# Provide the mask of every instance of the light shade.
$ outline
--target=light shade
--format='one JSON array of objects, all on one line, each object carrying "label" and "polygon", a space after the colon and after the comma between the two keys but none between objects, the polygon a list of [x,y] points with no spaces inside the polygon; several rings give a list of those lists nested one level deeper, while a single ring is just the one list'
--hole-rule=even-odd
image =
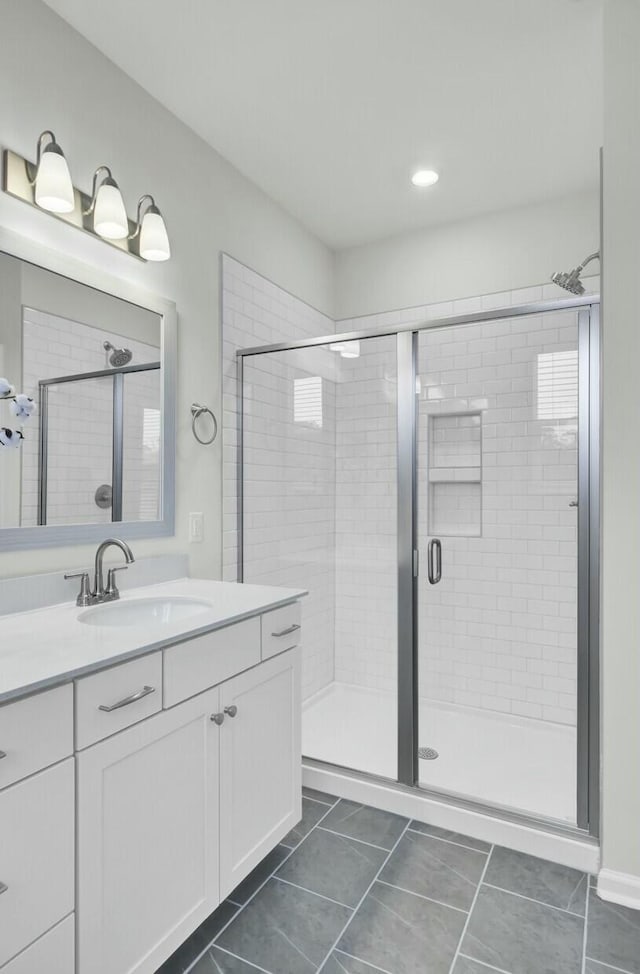
[{"label": "light shade", "polygon": [[438,181],[439,177],[438,173],[433,170],[418,170],[412,175],[411,180],[414,185],[421,188],[432,186]]},{"label": "light shade", "polygon": [[73,212],[75,205],[74,191],[67,162],[61,149],[55,142],[51,142],[43,149],[36,175],[34,196],[36,204],[41,208],[54,213],[64,213]]},{"label": "light shade", "polygon": [[149,261],[164,261],[169,259],[171,255],[167,231],[162,215],[156,206],[152,205],[148,208],[143,217],[141,222],[139,251],[141,257]]},{"label": "light shade", "polygon": [[102,237],[108,239],[125,239],[129,233],[129,229],[126,211],[120,190],[113,178],[106,178],[98,189],[95,202],[93,223],[95,232]]}]

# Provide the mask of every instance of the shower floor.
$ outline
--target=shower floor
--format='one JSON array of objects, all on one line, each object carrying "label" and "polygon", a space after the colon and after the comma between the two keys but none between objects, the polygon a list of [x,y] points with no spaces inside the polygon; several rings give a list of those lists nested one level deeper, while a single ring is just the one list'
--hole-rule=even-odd
[{"label": "shower floor", "polygon": [[[419,709],[419,746],[436,748],[440,756],[435,760],[419,760],[420,784],[517,811],[575,824],[576,806],[576,733],[573,727],[421,699]],[[333,682],[304,703],[302,729],[303,753],[306,757],[389,778],[396,779],[397,749],[397,706],[394,694]]]}]

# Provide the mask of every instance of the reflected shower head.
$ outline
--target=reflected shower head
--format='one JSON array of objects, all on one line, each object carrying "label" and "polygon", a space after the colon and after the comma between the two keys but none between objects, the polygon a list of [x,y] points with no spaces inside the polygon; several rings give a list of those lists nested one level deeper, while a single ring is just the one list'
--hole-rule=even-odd
[{"label": "reflected shower head", "polygon": [[574,269],[568,272],[556,272],[551,275],[551,280],[559,286],[573,294],[577,295],[581,295],[585,293],[585,289],[583,284],[580,279],[582,272],[589,262],[600,257],[599,252],[595,252],[588,257]]},{"label": "reflected shower head", "polygon": [[107,353],[108,363],[111,367],[118,368],[128,365],[131,361],[133,354],[131,350],[126,348],[117,348],[106,340],[102,345]]},{"label": "reflected shower head", "polygon": [[580,269],[576,268],[569,272],[556,272],[551,276],[551,280],[559,286],[573,294],[578,295],[582,295],[585,290],[584,286],[580,280]]}]

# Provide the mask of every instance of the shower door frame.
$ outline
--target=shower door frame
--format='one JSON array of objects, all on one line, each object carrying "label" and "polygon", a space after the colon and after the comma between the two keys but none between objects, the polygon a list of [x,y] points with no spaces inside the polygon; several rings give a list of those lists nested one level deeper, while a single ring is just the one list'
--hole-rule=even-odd
[{"label": "shower door frame", "polygon": [[[561,834],[598,837],[600,816],[599,625],[600,581],[600,295],[592,294],[573,298],[544,301],[384,328],[360,330],[237,350],[238,410],[237,516],[237,581],[244,581],[243,429],[244,425],[244,359],[252,356],[382,337],[396,336],[397,402],[398,688],[398,748],[397,779],[381,779],[388,785],[407,789],[472,810],[493,814],[507,820]],[[419,332],[562,311],[576,311],[578,319],[578,466],[577,651],[577,697],[576,826],[421,786],[418,773],[418,588],[419,576],[417,506],[417,406],[415,393],[418,337]],[[341,767],[305,757],[319,767]],[[375,776],[347,768],[369,781]]]}]

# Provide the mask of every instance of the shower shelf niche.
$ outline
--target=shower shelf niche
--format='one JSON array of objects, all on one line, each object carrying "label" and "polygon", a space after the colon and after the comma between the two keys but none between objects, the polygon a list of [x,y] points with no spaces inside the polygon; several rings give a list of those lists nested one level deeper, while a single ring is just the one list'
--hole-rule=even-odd
[{"label": "shower shelf niche", "polygon": [[482,532],[481,508],[482,504],[482,423],[481,412],[432,415],[429,419],[428,513],[430,534],[436,536],[479,537]]}]

